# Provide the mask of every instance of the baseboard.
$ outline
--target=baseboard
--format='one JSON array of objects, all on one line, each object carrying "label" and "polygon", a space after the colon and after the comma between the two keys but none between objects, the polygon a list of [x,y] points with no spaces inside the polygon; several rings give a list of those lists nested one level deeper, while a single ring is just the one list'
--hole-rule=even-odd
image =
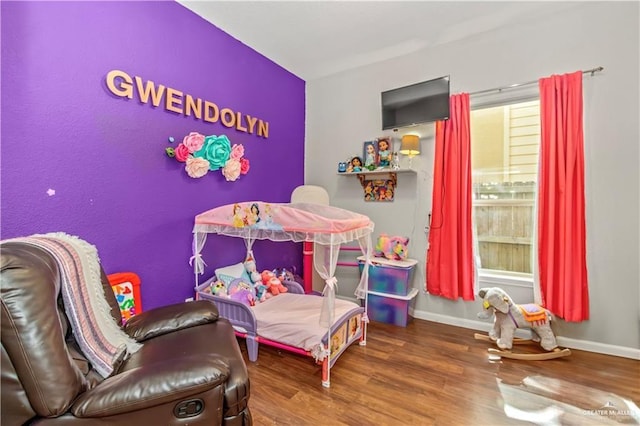
[{"label": "baseboard", "polygon": [[[590,341],[568,338],[557,335],[557,341],[560,346],[580,350],[633,359],[640,360],[640,349],[620,346]],[[475,330],[488,332],[492,325],[491,323],[454,317],[422,311],[414,310],[412,316],[415,318]],[[516,337],[529,338],[531,334],[525,330],[516,330]]]},{"label": "baseboard", "polygon": [[587,351],[633,359],[640,360],[640,349],[607,344],[603,343],[569,338],[560,336],[557,336],[557,341],[560,346]]}]

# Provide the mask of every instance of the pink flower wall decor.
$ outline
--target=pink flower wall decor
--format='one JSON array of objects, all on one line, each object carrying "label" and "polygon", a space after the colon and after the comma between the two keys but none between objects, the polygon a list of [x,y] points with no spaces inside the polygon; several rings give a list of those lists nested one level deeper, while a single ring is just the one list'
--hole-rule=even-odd
[{"label": "pink flower wall decor", "polygon": [[222,171],[224,176],[227,181],[233,181],[237,180],[240,175],[241,171],[241,165],[239,160],[231,158],[226,163]]},{"label": "pink flower wall decor", "polygon": [[234,144],[231,151],[230,158],[237,160],[240,160],[244,155],[244,149],[243,145],[239,144]]},{"label": "pink flower wall decor", "polygon": [[[244,157],[245,150],[242,144],[236,144],[232,145],[226,135],[215,135],[205,136],[197,132],[190,132],[176,148],[168,147],[164,150],[167,156],[185,164],[185,170],[191,178],[200,178],[204,176],[210,171],[220,170],[227,181],[236,181],[240,176],[249,173],[249,160]],[[171,143],[174,138],[170,138]]]},{"label": "pink flower wall decor", "polygon": [[175,159],[180,162],[186,162],[187,159],[190,155],[189,149],[182,143],[176,147],[175,152]]},{"label": "pink flower wall decor", "polygon": [[185,169],[189,176],[193,178],[199,178],[207,174],[209,169],[209,163],[205,160],[201,158],[191,157],[186,158],[186,164]]},{"label": "pink flower wall decor", "polygon": [[190,134],[184,137],[182,144],[187,147],[188,151],[191,153],[193,153],[200,150],[204,143],[204,137],[202,134],[195,132],[191,132]]},{"label": "pink flower wall decor", "polygon": [[240,160],[241,170],[241,174],[243,174],[243,175],[248,173],[250,167],[250,163],[249,160],[245,158],[241,158]]}]

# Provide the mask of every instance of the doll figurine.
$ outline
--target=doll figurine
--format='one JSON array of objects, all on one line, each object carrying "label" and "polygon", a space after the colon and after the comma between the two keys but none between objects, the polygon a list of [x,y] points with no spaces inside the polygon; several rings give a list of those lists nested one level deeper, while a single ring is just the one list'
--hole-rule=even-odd
[{"label": "doll figurine", "polygon": [[380,139],[378,142],[378,153],[379,161],[378,163],[380,167],[386,167],[390,166],[391,157],[391,153],[389,149],[389,141],[386,139]]},{"label": "doll figurine", "polygon": [[369,169],[376,166],[376,154],[375,147],[372,142],[368,142],[366,145],[365,150],[365,162],[364,166]]},{"label": "doll figurine", "polygon": [[362,169],[362,162],[361,158],[356,156],[357,157],[352,158],[352,159],[349,165],[348,172],[360,172]]}]

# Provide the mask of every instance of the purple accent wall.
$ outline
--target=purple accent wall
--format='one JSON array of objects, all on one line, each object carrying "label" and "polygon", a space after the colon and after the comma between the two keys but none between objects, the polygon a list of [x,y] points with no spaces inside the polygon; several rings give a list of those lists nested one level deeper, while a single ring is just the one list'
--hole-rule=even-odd
[{"label": "purple accent wall", "polygon": [[[193,295],[194,277],[188,262],[191,255],[193,216],[217,206],[238,201],[262,200],[272,202],[288,202],[293,189],[303,183],[305,100],[305,82],[175,2],[1,2],[1,239],[58,231],[76,235],[96,245],[106,272],[133,271],[141,276],[144,309],[181,301]],[[119,98],[107,91],[104,77],[113,68],[164,85],[269,122],[269,139],[181,115],[133,99]],[[228,136],[232,143],[242,143],[251,165],[249,173],[236,182],[226,182],[219,170],[196,180],[187,176],[182,164],[165,156],[164,148],[176,145],[189,131]],[[301,265],[301,244],[258,241],[253,246],[259,269]],[[209,238],[204,253],[207,278],[215,268],[243,260],[245,249],[242,240],[217,236]],[[177,141],[169,144],[170,135]]]}]

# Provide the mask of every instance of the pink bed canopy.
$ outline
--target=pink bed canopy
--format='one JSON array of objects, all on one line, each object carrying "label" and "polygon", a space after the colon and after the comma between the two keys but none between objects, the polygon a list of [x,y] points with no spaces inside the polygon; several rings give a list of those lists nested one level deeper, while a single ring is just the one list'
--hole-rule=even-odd
[{"label": "pink bed canopy", "polygon": [[[193,254],[191,260],[196,276],[196,285],[198,285],[198,276],[204,273],[204,262],[201,255],[208,233],[244,238],[248,254],[255,240],[306,242],[312,242],[320,245],[319,249],[314,250],[314,268],[325,282],[323,294],[325,298],[320,324],[329,326],[333,321],[333,304],[337,282],[335,271],[341,244],[357,241],[369,265],[372,248],[371,236],[375,224],[365,215],[332,206],[309,203],[270,203],[259,201],[253,201],[223,205],[195,216]],[[369,268],[365,267],[355,292],[357,298],[366,300],[366,294]]]}]

